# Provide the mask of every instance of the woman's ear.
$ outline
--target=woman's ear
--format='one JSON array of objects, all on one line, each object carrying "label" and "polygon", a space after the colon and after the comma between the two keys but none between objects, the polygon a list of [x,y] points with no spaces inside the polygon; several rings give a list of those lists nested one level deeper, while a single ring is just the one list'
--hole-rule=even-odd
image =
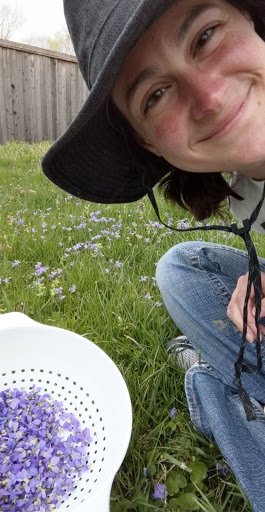
[{"label": "woman's ear", "polygon": [[154,146],[148,141],[142,137],[142,136],[135,132],[135,135],[137,143],[142,147],[152,153],[159,157],[161,157],[162,156],[155,146]]}]

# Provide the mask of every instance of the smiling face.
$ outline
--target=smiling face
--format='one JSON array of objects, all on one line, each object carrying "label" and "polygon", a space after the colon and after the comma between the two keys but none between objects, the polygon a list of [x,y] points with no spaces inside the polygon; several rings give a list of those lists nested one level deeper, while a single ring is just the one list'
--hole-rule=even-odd
[{"label": "smiling face", "polygon": [[265,43],[256,33],[252,22],[248,17],[223,0],[180,0],[161,17],[142,38],[126,59],[112,93],[112,99],[134,129],[140,144],[178,168],[194,172],[238,172],[259,179],[265,179]]}]

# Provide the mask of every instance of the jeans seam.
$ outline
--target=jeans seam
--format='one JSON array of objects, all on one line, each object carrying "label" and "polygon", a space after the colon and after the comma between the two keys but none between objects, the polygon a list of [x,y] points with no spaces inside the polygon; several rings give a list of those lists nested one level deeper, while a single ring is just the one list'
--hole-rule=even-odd
[{"label": "jeans seam", "polygon": [[185,377],[186,383],[185,387],[186,393],[187,398],[189,398],[189,404],[192,399],[192,412],[190,406],[190,415],[193,411],[193,422],[197,429],[201,432],[207,437],[206,433],[201,420],[200,408],[197,404],[196,398],[194,394],[193,376],[197,376],[195,375],[199,372],[205,373],[203,374],[207,375],[210,369],[212,372],[212,368],[206,363],[207,367],[207,371],[203,366],[199,366],[198,363],[196,365],[188,370]]},{"label": "jeans seam", "polygon": [[[200,262],[200,255],[198,251],[195,255],[193,250],[188,256],[188,259],[192,267],[199,268],[206,276],[208,280],[212,285],[215,291],[217,291],[219,296],[224,300],[225,306],[229,302],[232,294],[231,289],[227,288],[223,281],[215,273],[210,271],[204,268],[204,267]],[[247,260],[248,260],[248,256],[247,252],[231,247],[227,246],[218,246],[218,247],[218,251],[223,250],[229,252],[237,252]],[[209,248],[216,249],[217,247],[216,245],[210,245],[210,244],[206,247]],[[265,265],[263,269],[263,264],[260,264],[261,270],[265,272]]]},{"label": "jeans seam", "polygon": [[199,408],[196,401],[194,394],[192,382],[193,372],[190,371],[186,373],[186,391],[187,397],[190,397],[192,401],[193,406],[192,407],[192,412],[190,407],[190,413],[194,412],[194,418],[193,422],[196,426],[201,432],[205,432],[203,430],[202,424],[200,420]]},{"label": "jeans seam", "polygon": [[229,301],[231,296],[231,292],[226,286],[221,279],[216,276],[216,274],[210,271],[205,269],[200,263],[200,258],[199,254],[195,254],[193,253],[190,258],[190,262],[192,266],[200,269],[204,274],[207,279],[212,285],[214,289],[223,300],[224,298],[224,304],[227,305],[228,301]]}]

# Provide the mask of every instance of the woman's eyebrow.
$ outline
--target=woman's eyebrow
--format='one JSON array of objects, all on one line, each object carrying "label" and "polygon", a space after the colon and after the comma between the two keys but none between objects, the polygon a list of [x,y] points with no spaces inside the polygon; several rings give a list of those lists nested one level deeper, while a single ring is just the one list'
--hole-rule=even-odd
[{"label": "woman's eyebrow", "polygon": [[[192,25],[199,16],[207,10],[217,7],[216,3],[212,2],[208,2],[194,6],[187,14],[177,31],[176,45],[180,46],[182,44],[188,32]],[[156,69],[153,67],[148,67],[139,73],[128,87],[126,91],[126,95],[125,97],[126,101],[126,105],[129,110],[130,104],[134,95],[139,87],[146,81],[153,77],[156,73]]]},{"label": "woman's eyebrow", "polygon": [[126,91],[126,104],[128,109],[130,108],[130,104],[135,93],[138,88],[141,85],[146,81],[147,81],[151,78],[156,74],[156,69],[153,67],[148,67],[141,71],[135,78],[129,86]]},{"label": "woman's eyebrow", "polygon": [[212,2],[208,2],[210,3],[205,3],[194,6],[188,13],[187,15],[181,24],[177,31],[177,37],[176,41],[178,46],[180,46],[183,42],[186,36],[192,25],[196,20],[199,16],[207,10],[217,7],[216,3]]}]

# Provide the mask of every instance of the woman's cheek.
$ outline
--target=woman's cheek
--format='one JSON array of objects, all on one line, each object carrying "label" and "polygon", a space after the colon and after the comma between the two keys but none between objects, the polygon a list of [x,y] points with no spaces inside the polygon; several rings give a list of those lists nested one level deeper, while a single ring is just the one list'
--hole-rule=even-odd
[{"label": "woman's cheek", "polygon": [[175,150],[182,147],[184,143],[185,129],[183,125],[177,117],[176,114],[169,114],[164,116],[157,119],[154,128],[154,134],[156,145],[161,151],[166,149],[170,150],[172,147]]}]

